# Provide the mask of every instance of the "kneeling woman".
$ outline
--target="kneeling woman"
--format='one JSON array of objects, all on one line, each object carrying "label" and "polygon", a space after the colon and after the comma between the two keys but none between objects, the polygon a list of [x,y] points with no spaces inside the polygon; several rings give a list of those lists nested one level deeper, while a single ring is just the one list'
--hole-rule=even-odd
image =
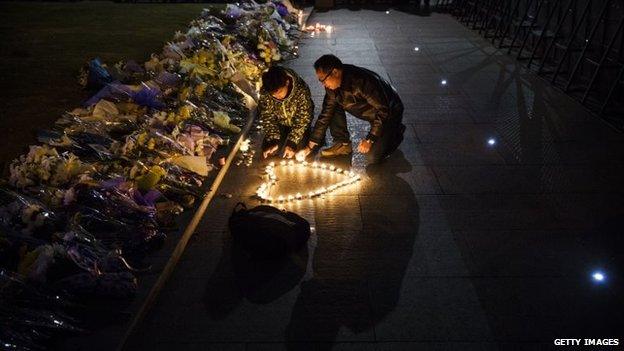
[{"label": "kneeling woman", "polygon": [[293,70],[278,66],[274,66],[262,75],[262,88],[258,108],[261,124],[265,134],[262,148],[264,158],[273,155],[278,154],[286,158],[293,158],[295,153],[306,146],[308,142],[314,110],[314,106],[308,85]]}]

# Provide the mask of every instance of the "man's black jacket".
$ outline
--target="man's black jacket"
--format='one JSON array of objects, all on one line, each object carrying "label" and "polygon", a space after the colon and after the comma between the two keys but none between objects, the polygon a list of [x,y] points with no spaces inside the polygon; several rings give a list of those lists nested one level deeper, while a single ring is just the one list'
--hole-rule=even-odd
[{"label": "man's black jacket", "polygon": [[338,106],[358,118],[368,121],[371,126],[369,133],[366,138],[374,141],[381,135],[384,123],[399,115],[403,112],[403,105],[396,91],[389,83],[374,72],[354,65],[344,64],[341,85],[337,90],[326,89],[322,110],[317,120],[310,140],[318,144],[323,140],[327,129],[334,114],[334,110]]}]

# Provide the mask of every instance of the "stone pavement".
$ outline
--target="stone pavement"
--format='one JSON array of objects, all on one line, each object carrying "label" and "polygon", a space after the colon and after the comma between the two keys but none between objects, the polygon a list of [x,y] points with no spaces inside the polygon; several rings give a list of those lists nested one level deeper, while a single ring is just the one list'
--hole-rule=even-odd
[{"label": "stone pavement", "polygon": [[[260,171],[266,162],[258,160],[250,168],[234,166],[219,192],[234,194],[214,200],[169,283],[126,349],[199,350],[330,350],[522,350],[551,349],[555,338],[623,338],[624,315],[621,272],[624,218],[624,135],[614,132],[571,100],[447,15],[435,14],[427,18],[400,12],[341,10],[314,14],[310,21],[334,25],[334,33],[316,35],[301,42],[301,57],[290,65],[309,82],[319,111],[323,94],[311,65],[323,53],[334,53],[347,63],[362,65],[391,79],[405,103],[406,138],[398,151],[381,167],[364,169],[360,155],[353,155],[353,167],[363,173],[363,182],[334,194],[285,206],[309,219],[316,231],[305,252],[279,263],[252,263],[232,247],[226,220],[237,201],[258,204],[250,197],[260,182]],[[280,189],[304,189],[311,181],[297,171],[281,174]],[[365,135],[366,125],[351,119],[354,143]],[[591,273],[600,268],[607,276],[601,284],[592,281]]]}]

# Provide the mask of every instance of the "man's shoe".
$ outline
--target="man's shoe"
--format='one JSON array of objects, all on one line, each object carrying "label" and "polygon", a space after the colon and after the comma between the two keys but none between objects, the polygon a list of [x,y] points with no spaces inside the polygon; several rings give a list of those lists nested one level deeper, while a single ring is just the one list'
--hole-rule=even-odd
[{"label": "man's shoe", "polygon": [[321,150],[321,156],[324,157],[333,157],[343,155],[348,155],[352,153],[352,148],[351,143],[334,143],[331,147]]}]

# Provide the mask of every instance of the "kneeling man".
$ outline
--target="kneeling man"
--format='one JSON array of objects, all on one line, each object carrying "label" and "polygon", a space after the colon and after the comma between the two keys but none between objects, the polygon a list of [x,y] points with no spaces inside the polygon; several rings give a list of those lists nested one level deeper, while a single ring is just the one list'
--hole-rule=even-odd
[{"label": "kneeling man", "polygon": [[359,144],[357,150],[366,155],[370,163],[378,163],[383,160],[396,150],[402,141],[405,127],[402,122],[403,112],[403,105],[396,91],[391,84],[374,72],[364,68],[348,64],[343,64],[335,55],[324,55],[315,62],[314,67],[319,81],[325,88],[325,95],[321,112],[315,124],[307,147],[297,153],[297,158],[302,159],[323,141],[328,126],[333,139],[333,145],[321,151],[321,156],[328,157],[352,154],[352,149],[350,137],[347,127],[345,111],[370,123],[370,130],[363,140]]}]

